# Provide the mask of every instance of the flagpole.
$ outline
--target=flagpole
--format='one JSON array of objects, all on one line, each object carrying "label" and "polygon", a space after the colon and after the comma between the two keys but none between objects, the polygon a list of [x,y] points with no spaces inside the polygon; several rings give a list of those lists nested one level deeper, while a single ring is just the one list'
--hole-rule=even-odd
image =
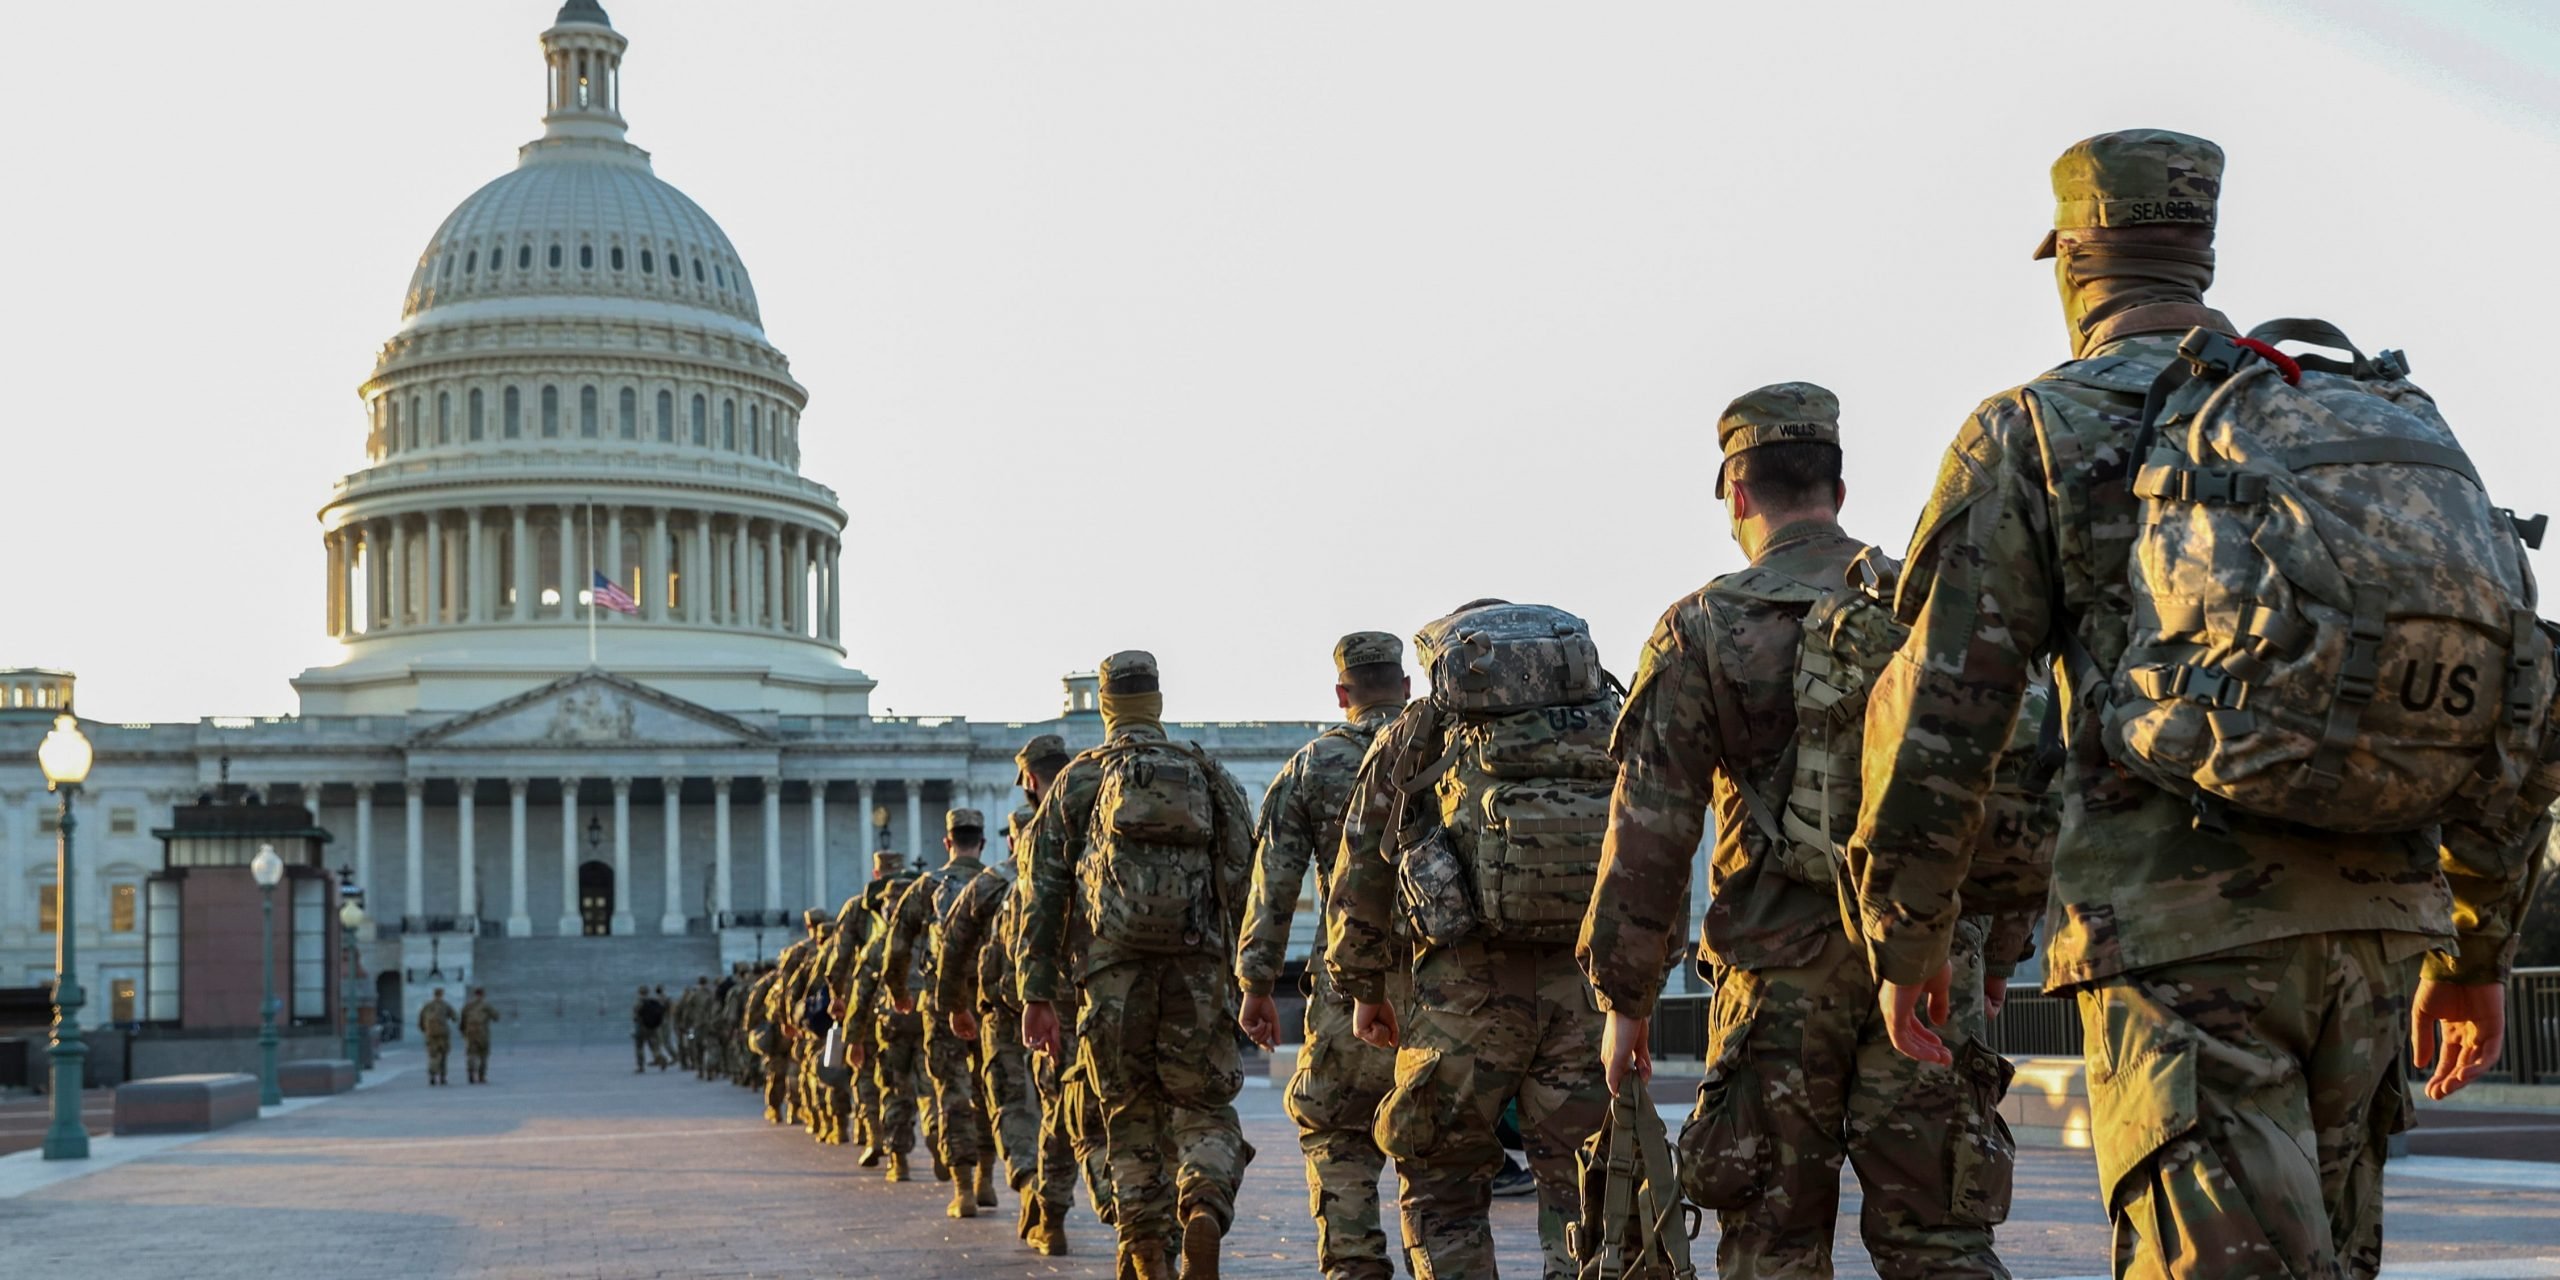
[{"label": "flagpole", "polygon": [[596,558],[594,506],[591,496],[587,502],[587,544],[590,585],[586,592],[590,667],[595,667],[597,663],[597,606],[594,587]]}]

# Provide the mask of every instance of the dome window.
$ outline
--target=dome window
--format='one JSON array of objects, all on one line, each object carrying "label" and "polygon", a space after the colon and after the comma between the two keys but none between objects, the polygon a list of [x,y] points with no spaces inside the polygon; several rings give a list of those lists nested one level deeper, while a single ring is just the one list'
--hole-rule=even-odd
[{"label": "dome window", "polygon": [[521,436],[521,397],[519,388],[511,386],[504,389],[502,413],[502,435],[511,440]]},{"label": "dome window", "polygon": [[591,384],[580,389],[580,435],[585,438],[596,438],[599,434],[599,400],[597,388]]},{"label": "dome window", "polygon": [[704,396],[697,394],[692,397],[690,407],[690,421],[691,443],[697,446],[707,445],[707,404]]},{"label": "dome window", "polygon": [[592,245],[582,244],[579,248],[579,264],[581,269],[592,269],[594,265],[594,251]]},{"label": "dome window", "polygon": [[562,246],[555,242],[548,247],[547,262],[548,267],[555,270],[561,267],[563,262]]},{"label": "dome window", "polygon": [[437,399],[437,407],[435,436],[437,445],[445,445],[451,443],[451,397],[449,392],[439,392]]},{"label": "dome window", "polygon": [[723,289],[727,288],[724,269],[719,263],[715,262],[713,266],[714,281],[717,286]]},{"label": "dome window", "polygon": [[643,247],[639,256],[641,270],[643,274],[655,274],[654,254],[652,250]]},{"label": "dome window", "polygon": [[618,398],[618,417],[620,436],[625,439],[636,439],[638,434],[638,415],[636,390],[626,387],[620,390]]},{"label": "dome window", "polygon": [[672,393],[661,389],[655,397],[658,440],[672,444],[675,439],[675,424],[674,403]]},{"label": "dome window", "polygon": [[724,399],[722,406],[722,448],[727,451],[735,452],[738,447],[736,404],[734,400]]},{"label": "dome window", "polygon": [[748,431],[749,451],[759,457],[763,456],[763,443],[762,418],[759,405],[750,402],[748,410],[749,433]]},{"label": "dome window", "polygon": [[615,246],[610,249],[609,256],[610,268],[615,271],[624,270],[625,262],[624,250],[619,246]]},{"label": "dome window", "polygon": [[529,244],[519,246],[516,265],[518,270],[529,270],[532,263],[532,248]]},{"label": "dome window", "polygon": [[692,270],[695,283],[703,283],[705,276],[702,260],[697,257],[692,260]]},{"label": "dome window", "polygon": [[443,278],[448,280],[453,276],[454,262],[451,255],[443,255],[440,269],[438,274]]},{"label": "dome window", "polygon": [[476,269],[479,256],[478,250],[474,249],[469,252],[465,260],[464,273],[468,275],[476,273]]},{"label": "dome window", "polygon": [[560,399],[558,387],[548,385],[542,388],[541,403],[542,418],[541,435],[545,438],[556,438],[559,434]]},{"label": "dome window", "polygon": [[478,441],[484,438],[484,392],[478,388],[473,388],[468,394],[467,423],[467,440]]}]

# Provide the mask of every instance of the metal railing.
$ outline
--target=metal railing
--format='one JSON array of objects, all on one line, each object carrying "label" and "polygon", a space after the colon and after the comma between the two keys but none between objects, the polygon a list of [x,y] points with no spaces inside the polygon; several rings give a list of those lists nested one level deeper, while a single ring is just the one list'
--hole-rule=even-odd
[{"label": "metal railing", "polygon": [[724,912],[718,914],[718,928],[788,928],[796,925],[798,913],[787,909],[766,909]]}]

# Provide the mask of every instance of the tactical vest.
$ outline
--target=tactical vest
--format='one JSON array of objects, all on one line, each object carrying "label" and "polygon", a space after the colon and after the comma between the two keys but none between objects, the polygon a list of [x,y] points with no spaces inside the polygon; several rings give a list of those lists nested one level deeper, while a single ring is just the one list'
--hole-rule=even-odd
[{"label": "tactical vest", "polygon": [[1101,774],[1087,833],[1087,848],[1078,865],[1082,905],[1094,937],[1142,954],[1189,954],[1214,945],[1227,934],[1223,878],[1217,865],[1217,767],[1197,745],[1131,738],[1097,748],[1086,757]]},{"label": "tactical vest", "polygon": [[912,967],[918,991],[933,989],[946,923],[968,884],[985,868],[975,863],[964,865],[954,861],[926,873],[924,891],[930,894],[931,918],[925,934],[921,941]]}]

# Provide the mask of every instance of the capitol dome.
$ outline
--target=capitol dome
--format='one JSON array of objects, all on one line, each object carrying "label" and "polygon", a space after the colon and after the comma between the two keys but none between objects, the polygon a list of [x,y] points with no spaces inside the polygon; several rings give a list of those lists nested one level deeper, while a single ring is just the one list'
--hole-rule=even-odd
[{"label": "capitol dome", "polygon": [[[831,489],[799,476],[799,430],[808,395],[762,330],[751,276],[726,234],[699,205],[652,172],[648,153],[627,141],[619,72],[628,42],[594,0],[570,0],[540,38],[546,67],[543,134],[519,149],[517,167],[470,194],[441,222],[417,260],[395,329],[364,384],[366,467],[344,478],[320,512],[327,564],[329,634],[344,656],[296,680],[306,713],[401,713],[472,708],[594,665],[722,710],[862,714],[872,682],[842,665],[840,562],[844,514]],[[591,591],[626,609],[586,607]]]}]

